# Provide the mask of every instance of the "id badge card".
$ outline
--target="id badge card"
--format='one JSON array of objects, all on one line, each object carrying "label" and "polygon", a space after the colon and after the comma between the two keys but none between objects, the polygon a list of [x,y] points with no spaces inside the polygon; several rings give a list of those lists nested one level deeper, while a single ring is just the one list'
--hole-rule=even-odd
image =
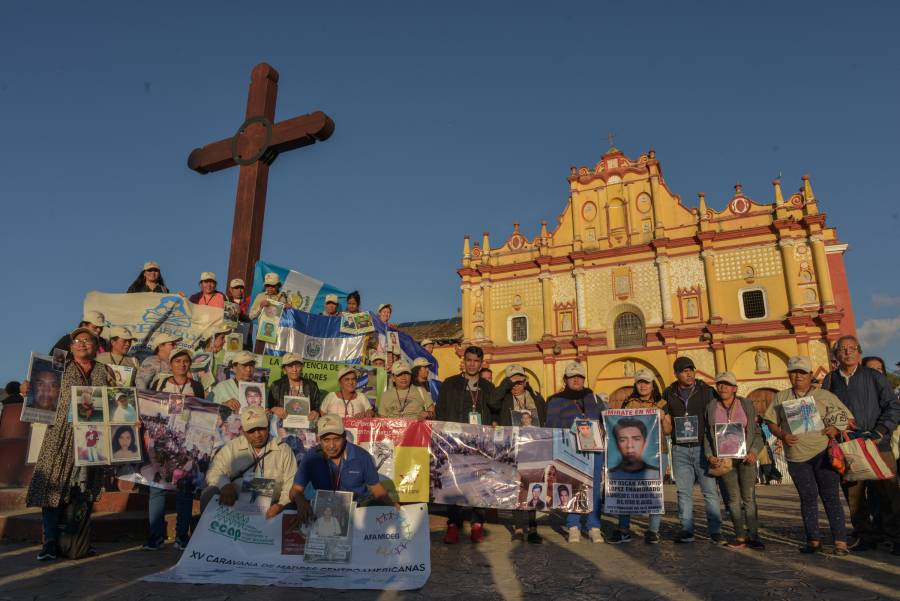
[{"label": "id badge card", "polygon": [[478,412],[469,412],[468,417],[468,423],[472,425],[482,425],[482,415]]},{"label": "id badge card", "polygon": [[695,443],[699,441],[699,417],[688,415],[683,417],[674,417],[674,430],[676,443]]}]

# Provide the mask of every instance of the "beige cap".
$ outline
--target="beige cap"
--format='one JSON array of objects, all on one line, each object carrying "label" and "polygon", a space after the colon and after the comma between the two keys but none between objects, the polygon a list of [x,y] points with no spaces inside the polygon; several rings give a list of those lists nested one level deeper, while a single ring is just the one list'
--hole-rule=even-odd
[{"label": "beige cap", "polygon": [[327,294],[325,298],[325,304],[332,303],[334,304],[338,304],[338,296],[335,294]]},{"label": "beige cap", "polygon": [[571,361],[566,367],[564,373],[564,377],[567,378],[576,376],[580,376],[586,378],[586,370],[583,364],[577,361]]},{"label": "beige cap", "polygon": [[280,284],[280,279],[277,273],[271,272],[266,274],[265,273],[264,282],[265,285],[271,285],[276,286]]},{"label": "beige cap", "polygon": [[369,360],[370,364],[373,364],[375,360],[381,360],[386,362],[386,355],[383,353],[376,350],[378,349],[372,349],[369,354]]},{"label": "beige cap", "polygon": [[237,364],[244,365],[251,364],[255,364],[256,360],[256,356],[252,353],[245,350],[243,350],[238,352],[232,357],[231,362],[232,365]]},{"label": "beige cap", "polygon": [[427,359],[423,357],[418,357],[413,361],[412,366],[413,368],[420,367],[431,367],[431,363]]},{"label": "beige cap", "polygon": [[132,333],[127,328],[120,326],[113,326],[106,331],[107,336],[110,340],[114,338],[125,340],[134,340],[136,339]]},{"label": "beige cap", "polygon": [[637,370],[634,376],[634,383],[641,381],[652,383],[656,380],[653,374],[650,370],[646,368],[641,369]]},{"label": "beige cap", "polygon": [[98,311],[90,310],[89,311],[85,311],[83,316],[82,321],[100,327],[105,327],[105,316]]},{"label": "beige cap", "polygon": [[265,410],[259,407],[252,406],[244,409],[240,412],[241,426],[245,432],[258,428],[268,428],[269,424],[267,415]]},{"label": "beige cap", "polygon": [[718,383],[726,383],[734,386],[738,385],[736,377],[733,372],[729,371],[724,371],[716,375],[715,381],[718,385]]},{"label": "beige cap", "polygon": [[510,364],[505,369],[505,375],[507,378],[511,378],[516,375],[528,378],[527,377],[524,369],[521,365],[515,364]]},{"label": "beige cap", "polygon": [[411,367],[409,363],[403,360],[393,362],[391,369],[391,374],[396,376],[405,373],[411,373]]},{"label": "beige cap", "polygon": [[346,375],[351,373],[356,374],[357,372],[355,368],[351,366],[346,366],[338,371],[337,379],[338,381]]},{"label": "beige cap", "polygon": [[235,278],[230,281],[229,287],[233,288],[236,287],[245,287],[245,284],[243,279],[237,278]]},{"label": "beige cap", "polygon": [[173,349],[169,357],[170,364],[176,356],[183,355],[188,355],[189,359],[193,360],[193,353],[190,349],[178,347],[178,348]]},{"label": "beige cap", "polygon": [[161,269],[158,263],[152,260],[148,260],[150,261],[145,262],[143,266],[143,270],[145,271],[153,268],[157,269]]},{"label": "beige cap", "polygon": [[787,372],[796,371],[802,371],[810,374],[813,371],[811,362],[808,357],[802,356],[791,356],[788,361],[787,366]]},{"label": "beige cap", "polygon": [[74,340],[77,335],[84,332],[88,333],[96,342],[96,335],[93,330],[85,326],[79,326],[70,332],[70,339]]},{"label": "beige cap", "polygon": [[216,276],[214,272],[202,272],[200,276],[200,282],[210,280],[218,282]]},{"label": "beige cap", "polygon": [[341,417],[335,414],[325,414],[318,419],[317,426],[317,432],[319,437],[330,434],[339,435],[344,435],[345,431],[342,419]]},{"label": "beige cap", "polygon": [[392,311],[392,305],[389,303],[383,303],[378,306],[377,312],[379,312],[383,309],[386,308],[390,308]]},{"label": "beige cap", "polygon": [[285,366],[289,365],[293,363],[304,363],[303,355],[296,353],[287,353],[281,357],[281,365]]},{"label": "beige cap", "polygon": [[429,338],[425,338],[427,339],[423,339],[420,343],[420,346],[424,347],[425,346],[430,344],[433,345],[435,344],[433,340]]},{"label": "beige cap", "polygon": [[168,343],[170,342],[175,343],[180,341],[183,339],[181,337],[166,333],[160,333],[155,335],[152,339],[150,343],[151,350],[155,351],[161,344]]},{"label": "beige cap", "polygon": [[213,330],[213,335],[222,334],[227,334],[231,332],[233,328],[224,322]]}]

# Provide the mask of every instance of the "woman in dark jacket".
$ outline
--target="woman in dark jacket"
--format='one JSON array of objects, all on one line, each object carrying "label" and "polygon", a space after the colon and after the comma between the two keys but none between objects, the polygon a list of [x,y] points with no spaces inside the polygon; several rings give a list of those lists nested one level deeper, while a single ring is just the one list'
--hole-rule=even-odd
[{"label": "woman in dark jacket", "polygon": [[155,292],[158,293],[169,293],[169,289],[166,286],[160,270],[159,264],[154,261],[147,261],[144,265],[142,270],[132,284],[128,288],[127,293]]},{"label": "woman in dark jacket", "polygon": [[[546,420],[546,405],[542,396],[531,388],[527,381],[526,373],[520,365],[512,364],[505,369],[506,376],[494,392],[494,402],[500,406],[499,426],[525,426],[542,427]],[[530,543],[540,544],[543,540],[537,531],[536,510],[513,510],[514,526],[513,540],[526,540]],[[527,522],[528,532],[526,537],[525,531]]]}]

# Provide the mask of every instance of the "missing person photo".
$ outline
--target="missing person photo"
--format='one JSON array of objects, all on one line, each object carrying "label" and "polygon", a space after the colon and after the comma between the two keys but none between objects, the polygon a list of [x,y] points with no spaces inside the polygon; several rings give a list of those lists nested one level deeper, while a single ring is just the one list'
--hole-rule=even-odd
[{"label": "missing person photo", "polygon": [[111,461],[114,463],[124,463],[137,462],[141,461],[140,441],[137,430],[133,425],[121,425],[111,427],[112,436],[111,441]]},{"label": "missing person photo", "polygon": [[113,372],[115,380],[115,386],[124,387],[132,386],[133,384],[135,373],[135,368],[127,365],[120,365],[110,364],[106,366]]},{"label": "missing person photo", "polygon": [[536,482],[529,485],[529,489],[526,504],[526,509],[543,510],[547,508],[546,498],[547,490],[547,485],[543,482]]},{"label": "missing person photo", "polygon": [[317,490],[313,506],[315,520],[310,533],[322,537],[345,538],[349,537],[352,499],[352,492]]},{"label": "missing person photo", "polygon": [[574,423],[576,432],[576,442],[578,451],[585,452],[594,452],[604,450],[604,446],[598,420],[580,419],[576,419]]},{"label": "missing person photo", "polygon": [[663,477],[660,471],[659,450],[660,446],[659,435],[659,417],[657,412],[652,414],[624,415],[606,415],[605,418],[610,438],[606,456],[608,480],[659,480]]},{"label": "missing person photo", "polygon": [[257,407],[265,408],[265,402],[264,385],[254,382],[239,382],[239,402],[242,408],[254,406]]},{"label": "missing person photo", "polygon": [[71,403],[74,408],[74,417],[73,421],[76,423],[101,423],[106,421],[105,415],[106,405],[106,390],[104,387],[80,386],[72,386],[71,391],[72,396]]},{"label": "missing person photo", "polygon": [[30,388],[24,402],[23,410],[28,409],[34,409],[55,414],[58,405],[61,388],[62,373],[55,369],[54,363],[49,357],[37,355],[33,353],[31,357],[28,379],[30,383]]},{"label": "missing person photo", "polygon": [[740,423],[733,422],[731,423],[719,423],[715,424],[715,433],[716,455],[721,458],[742,458],[746,456],[746,444],[744,426]]},{"label": "missing person photo", "polygon": [[512,426],[527,427],[534,426],[536,421],[533,413],[526,409],[518,410],[520,409],[511,409]]},{"label": "missing person photo", "polygon": [[183,394],[175,393],[171,393],[169,396],[169,400],[168,407],[170,415],[179,415],[183,413],[184,408],[185,398]]},{"label": "missing person photo", "polygon": [[676,442],[697,442],[699,439],[699,420],[698,416],[693,416],[689,415],[681,417],[674,417],[673,423]]},{"label": "missing person photo", "polygon": [[288,415],[301,416],[307,417],[310,412],[310,402],[309,398],[300,396],[284,396],[284,406],[285,410]]},{"label": "missing person photo", "polygon": [[75,424],[74,429],[75,461],[78,466],[105,465],[110,463],[108,447],[109,443],[103,424]]},{"label": "missing person photo", "polygon": [[229,352],[237,352],[243,349],[243,335],[239,333],[231,333],[226,335],[225,349]]},{"label": "missing person photo", "polygon": [[68,353],[65,349],[54,348],[52,352],[52,363],[53,369],[60,372],[64,371],[66,359],[67,359]]},{"label": "missing person photo", "polygon": [[107,390],[109,422],[119,424],[134,424],[137,420],[138,415],[137,406],[137,398],[136,389],[132,388],[116,388],[112,387]]},{"label": "missing person photo", "polygon": [[557,483],[553,485],[553,507],[556,508],[565,509],[569,508],[572,501],[572,491],[569,484],[561,483]]}]

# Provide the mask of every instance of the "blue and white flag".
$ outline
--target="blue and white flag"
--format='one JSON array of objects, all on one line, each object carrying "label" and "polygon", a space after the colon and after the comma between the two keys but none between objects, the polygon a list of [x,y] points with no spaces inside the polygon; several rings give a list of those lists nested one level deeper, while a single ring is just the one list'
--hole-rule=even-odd
[{"label": "blue and white flag", "polygon": [[283,311],[276,343],[267,345],[266,354],[281,355],[288,352],[301,354],[305,360],[353,363],[360,363],[365,347],[366,335],[350,335],[341,332],[341,318],[308,313],[294,309]]},{"label": "blue and white flag", "polygon": [[397,332],[400,345],[400,351],[401,358],[412,364],[416,358],[424,358],[430,363],[429,374],[429,388],[433,401],[437,400],[441,382],[437,380],[439,366],[435,357],[421,346],[409,335],[399,330],[390,327],[379,319],[378,317],[373,315],[373,322],[380,342],[379,346],[382,348],[387,348],[387,341],[388,331]]},{"label": "blue and white flag", "polygon": [[282,283],[281,289],[289,298],[294,308],[317,315],[321,314],[324,310],[325,297],[330,294],[337,295],[340,307],[345,308],[347,293],[331,285],[301,273],[279,266],[261,261],[257,261],[255,269],[251,301],[262,291],[265,274],[270,273],[278,274]]}]

